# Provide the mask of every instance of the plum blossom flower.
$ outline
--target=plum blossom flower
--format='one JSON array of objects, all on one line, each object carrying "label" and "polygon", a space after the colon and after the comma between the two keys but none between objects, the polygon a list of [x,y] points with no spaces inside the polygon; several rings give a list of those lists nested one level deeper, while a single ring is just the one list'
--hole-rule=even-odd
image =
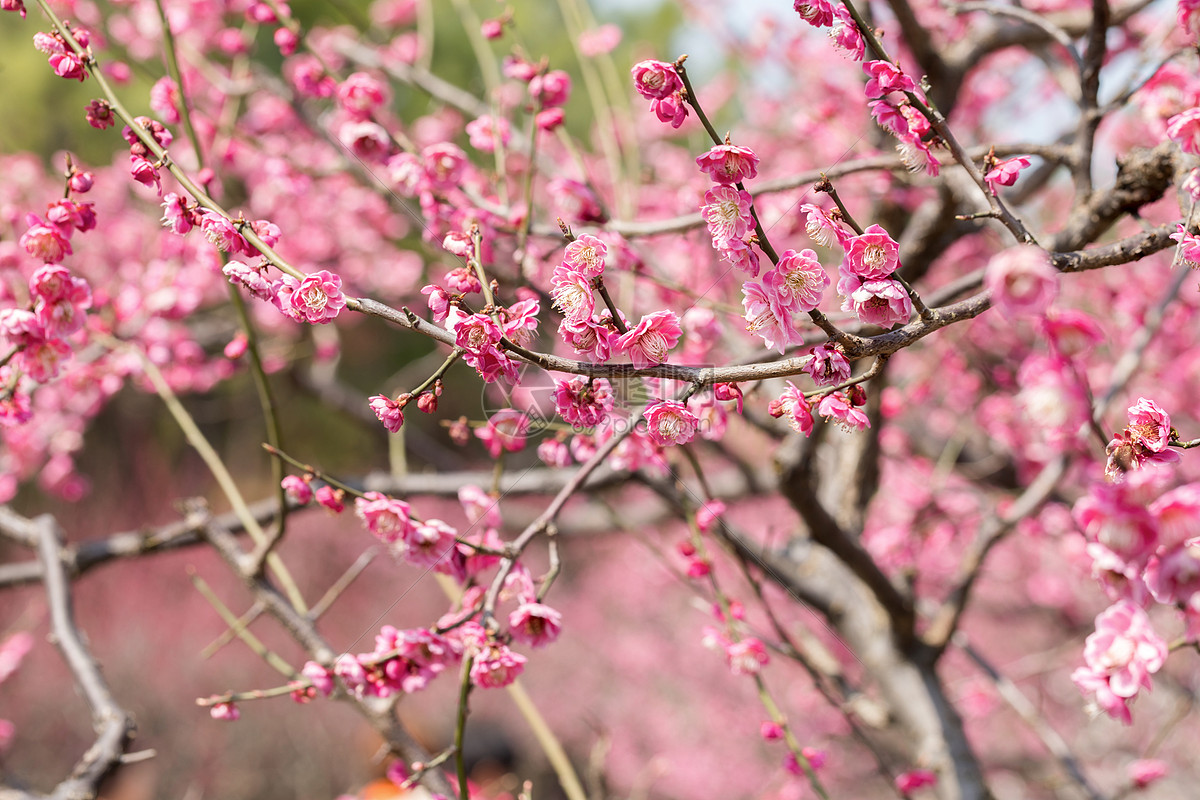
[{"label": "plum blossom flower", "polygon": [[813,242],[823,247],[832,247],[835,243],[846,247],[851,235],[841,223],[819,207],[811,204],[803,204],[800,209],[806,216],[806,233]]},{"label": "plum blossom flower", "polygon": [[39,383],[46,383],[58,375],[63,365],[72,356],[72,350],[66,343],[59,339],[52,338],[29,342],[22,351],[15,355],[13,363],[17,365],[35,381]]},{"label": "plum blossom flower", "polygon": [[913,312],[912,302],[907,292],[899,282],[894,280],[865,280],[853,275],[843,275],[838,284],[838,291],[844,298],[842,311],[853,311],[860,321],[884,327],[907,323]]},{"label": "plum blossom flower", "polygon": [[222,272],[228,279],[231,284],[243,286],[252,296],[265,301],[273,301],[275,297],[276,285],[265,276],[263,268],[249,265],[236,261],[231,261],[222,268]]},{"label": "plum blossom flower", "polygon": [[1186,604],[1194,594],[1200,591],[1200,545],[1178,545],[1170,548],[1160,548],[1158,552],[1148,560],[1143,577],[1149,591],[1156,601],[1167,605]]},{"label": "plum blossom flower", "polygon": [[557,639],[561,632],[561,613],[550,607],[537,602],[524,602],[509,615],[509,627],[513,638],[536,648],[544,647]]},{"label": "plum blossom flower", "polygon": [[720,249],[728,247],[731,241],[743,239],[753,228],[753,220],[751,215],[752,199],[749,193],[728,185],[719,185],[708,190],[705,194],[701,214],[706,222],[715,248]]},{"label": "plum blossom flower", "polygon": [[86,120],[91,127],[102,130],[112,127],[116,124],[117,119],[110,106],[106,100],[94,100],[90,102],[85,111],[85,116]]},{"label": "plum blossom flower", "polygon": [[664,310],[644,316],[636,327],[619,337],[616,342],[616,346],[619,351],[628,355],[636,368],[640,369],[662,363],[666,360],[668,352],[676,345],[683,332],[674,311]]},{"label": "plum blossom flower", "polygon": [[1183,152],[1195,155],[1200,155],[1200,105],[1186,110],[1170,118],[1167,122],[1167,136],[1179,145]]},{"label": "plum blossom flower", "polygon": [[1084,653],[1086,665],[1072,673],[1072,679],[1084,692],[1094,692],[1099,706],[1111,716],[1127,724],[1132,721],[1128,703],[1143,688],[1149,690],[1153,687],[1150,676],[1161,668],[1167,656],[1167,644],[1153,630],[1146,612],[1132,602],[1123,599],[1096,617],[1096,631],[1087,638]]},{"label": "plum blossom flower", "polygon": [[659,401],[646,408],[643,414],[648,424],[647,430],[650,437],[655,443],[664,446],[689,443],[694,437],[700,421],[684,404],[673,401]]},{"label": "plum blossom flower", "polygon": [[828,27],[832,25],[834,17],[833,5],[827,0],[794,0],[794,10],[807,22],[814,27]]},{"label": "plum blossom flower", "polygon": [[593,58],[611,52],[621,42],[622,34],[620,27],[614,24],[603,24],[594,29],[582,31],[578,37],[578,44],[581,54],[586,57]]},{"label": "plum blossom flower", "polygon": [[508,120],[503,117],[495,117],[491,115],[484,115],[468,123],[465,127],[471,146],[482,152],[494,152],[497,139],[502,146],[507,147],[511,138],[511,128]]},{"label": "plum blossom flower", "polygon": [[1044,313],[1056,296],[1058,275],[1044,250],[1033,245],[1020,245],[1006,249],[991,258],[987,266],[984,281],[985,285],[992,293],[993,302],[1004,314],[1035,316]]},{"label": "plum blossom flower", "polygon": [[[788,250],[784,252],[775,268],[764,276],[763,283],[764,289],[771,288],[776,290],[783,306],[794,312],[805,312],[815,309],[820,303],[824,289],[830,285],[830,278],[821,265],[815,252],[808,249],[799,252]],[[774,272],[775,278],[768,278]]]},{"label": "plum blossom flower", "polygon": [[536,75],[529,83],[529,91],[531,96],[539,100],[544,108],[556,107],[565,105],[569,97],[572,83],[569,75],[564,70],[552,70],[540,75]]},{"label": "plum blossom flower", "polygon": [[389,497],[378,492],[366,492],[363,497],[355,498],[355,513],[371,533],[386,544],[391,544],[406,536],[412,524],[409,504],[401,500]]},{"label": "plum blossom flower", "polygon": [[765,647],[761,641],[753,637],[745,637],[736,642],[729,642],[724,646],[727,662],[733,675],[752,675],[758,673],[770,660]]},{"label": "plum blossom flower", "polygon": [[187,198],[172,192],[164,195],[162,205],[164,212],[161,222],[168,229],[177,234],[185,234],[190,231],[196,222],[195,209],[189,206]]},{"label": "plum blossom flower", "polygon": [[558,330],[560,337],[578,353],[588,353],[592,359],[602,362],[608,361],[617,337],[607,325],[589,319],[578,323],[573,323],[569,320],[564,320],[560,325]]},{"label": "plum blossom flower", "polygon": [[614,398],[610,382],[603,378],[590,378],[579,375],[563,381],[556,381],[555,396],[556,410],[565,421],[581,428],[591,428],[600,424],[611,412],[614,405]]},{"label": "plum blossom flower", "polygon": [[888,61],[878,60],[863,63],[863,70],[869,77],[864,89],[867,98],[877,98],[882,97],[894,91],[907,92],[917,92],[917,87],[912,78],[906,75],[898,68]]},{"label": "plum blossom flower", "polygon": [[479,354],[495,348],[502,338],[502,332],[491,317],[485,314],[479,313],[461,318],[453,325],[456,339],[455,343],[469,352]]},{"label": "plum blossom flower", "polygon": [[684,99],[681,91],[660,99],[652,100],[651,105],[651,110],[661,122],[668,123],[676,129],[682,126],[689,113],[687,102]]},{"label": "plum blossom flower", "polygon": [[310,481],[296,475],[288,475],[282,479],[281,486],[289,498],[298,505],[303,506],[308,505],[313,500],[313,492]]},{"label": "plum blossom flower", "polygon": [[1031,163],[1029,157],[1019,156],[996,163],[994,167],[986,173],[985,180],[992,194],[996,194],[997,186],[1013,186],[1021,171],[1029,167]]},{"label": "plum blossom flower", "polygon": [[696,162],[702,171],[709,175],[713,182],[724,185],[731,185],[756,177],[759,158],[751,149],[728,144],[715,146],[697,158]]},{"label": "plum blossom flower", "polygon": [[499,458],[502,451],[517,452],[524,448],[531,420],[526,414],[515,409],[504,409],[492,415],[484,426],[475,429],[475,434],[484,444],[493,459]]},{"label": "plum blossom flower", "polygon": [[324,507],[335,513],[341,513],[345,508],[344,500],[345,494],[344,490],[334,488],[328,485],[323,485],[315,491],[314,497],[317,502]]},{"label": "plum blossom flower", "polygon": [[387,102],[388,93],[386,85],[366,72],[355,72],[348,76],[337,88],[337,99],[340,106],[355,119],[366,119]]},{"label": "plum blossom flower", "polygon": [[1167,449],[1171,436],[1171,420],[1169,414],[1153,401],[1140,396],[1135,403],[1128,408],[1129,425],[1127,429],[1130,433],[1132,441],[1152,453],[1160,453]]},{"label": "plum blossom flower", "polygon": [[813,428],[813,419],[811,407],[804,395],[791,381],[787,381],[788,388],[778,398],[771,401],[768,406],[768,413],[774,418],[783,418],[795,432],[800,433],[807,437],[811,435]]},{"label": "plum blossom flower", "polygon": [[1169,771],[1169,765],[1164,761],[1156,759],[1139,759],[1132,762],[1127,766],[1126,771],[1133,786],[1139,789],[1143,789],[1167,775]]},{"label": "plum blossom flower", "polygon": [[307,661],[300,672],[305,678],[309,680],[313,687],[324,696],[328,697],[332,692],[334,687],[333,674],[325,667],[314,661]]},{"label": "plum blossom flower", "polygon": [[751,277],[758,277],[760,260],[758,254],[748,242],[740,239],[732,239],[724,246],[716,248],[721,257],[727,261],[734,267],[746,273]]},{"label": "plum blossom flower", "polygon": [[821,344],[811,348],[808,353],[809,359],[802,368],[805,373],[809,375],[818,386],[833,386],[848,380],[851,375],[851,366],[844,353],[838,345]]},{"label": "plum blossom flower", "polygon": [[84,325],[85,311],[92,306],[92,295],[90,287],[86,280],[74,276],[65,268],[59,265],[46,264],[39,268],[29,279],[30,296],[34,301],[34,315],[47,337],[65,337],[81,329]]},{"label": "plum blossom flower", "polygon": [[898,245],[886,231],[877,224],[873,224],[860,235],[850,238],[846,244],[846,252],[842,267],[843,273],[856,276],[868,280],[880,280],[886,278],[900,266],[898,258]]},{"label": "plum blossom flower", "polygon": [[834,21],[831,28],[830,35],[836,45],[845,50],[857,61],[861,61],[865,53],[865,42],[855,20],[843,4],[837,4],[834,10]]},{"label": "plum blossom flower", "polygon": [[220,702],[213,705],[210,709],[210,715],[213,719],[227,721],[237,721],[240,717],[240,711],[233,702]]},{"label": "plum blossom flower", "polygon": [[404,546],[403,557],[409,564],[420,567],[433,567],[440,572],[453,572],[451,561],[446,558],[456,549],[457,530],[441,520],[429,519],[422,522],[406,526],[403,541]]},{"label": "plum blossom flower", "polygon": [[682,81],[672,64],[654,60],[647,60],[635,64],[631,70],[635,88],[641,96],[651,100],[659,100],[672,95],[683,87]]},{"label": "plum blossom flower", "polygon": [[[743,283],[743,306],[747,323],[746,330],[761,337],[769,348],[777,349],[782,355],[789,346],[802,343],[802,339],[791,323],[791,314],[782,304],[777,291],[769,291],[761,284],[753,282]],[[773,273],[768,273],[764,278],[766,282]],[[771,280],[778,280],[777,275]]]},{"label": "plum blossom flower", "polygon": [[537,449],[537,454],[540,460],[548,467],[563,468],[571,465],[572,461],[570,449],[566,442],[557,438],[547,438],[540,443]]},{"label": "plum blossom flower", "polygon": [[286,299],[286,306],[281,306],[282,310],[297,321],[315,324],[325,324],[335,319],[346,304],[346,299],[341,290],[341,277],[325,270],[309,274],[297,283],[289,276],[285,276],[285,281],[291,290]]},{"label": "plum blossom flower", "polygon": [[921,788],[937,785],[937,774],[927,769],[913,769],[897,775],[894,781],[895,788],[905,796]]},{"label": "plum blossom flower", "polygon": [[23,19],[26,17],[26,8],[21,0],[0,0],[0,10],[18,12]]},{"label": "plum blossom flower", "polygon": [[850,431],[863,430],[871,426],[868,416],[853,402],[848,392],[834,392],[822,397],[818,405],[818,413],[828,421],[837,423],[843,430]]},{"label": "plum blossom flower", "polygon": [[154,83],[150,91],[150,107],[168,124],[178,124],[181,120],[179,109],[180,105],[180,94],[178,86],[174,80],[169,77],[165,76]]},{"label": "plum blossom flower", "polygon": [[439,143],[424,148],[421,153],[421,158],[430,187],[434,190],[444,190],[452,188],[458,184],[466,170],[468,162],[466,154],[458,147],[450,143]]},{"label": "plum blossom flower", "polygon": [[595,310],[595,300],[591,279],[582,273],[570,268],[565,263],[555,270],[551,280],[552,287],[550,293],[556,307],[569,323],[579,324],[591,318]]},{"label": "plum blossom flower", "polygon": [[1200,268],[1200,237],[1190,232],[1184,225],[1178,224],[1176,232],[1169,237],[1178,243],[1178,256],[1180,261],[1190,268],[1195,269]]},{"label": "plum blossom flower", "polygon": [[50,224],[33,214],[29,214],[26,218],[28,228],[20,238],[19,243],[32,257],[41,259],[44,263],[55,264],[61,262],[65,255],[71,255],[73,251],[68,238],[57,227]]},{"label": "plum blossom flower", "polygon": [[605,257],[608,251],[607,245],[601,239],[589,234],[581,234],[578,238],[567,245],[564,258],[564,265],[588,278],[596,278],[603,274],[605,266]]},{"label": "plum blossom flower", "polygon": [[470,671],[470,677],[473,683],[482,688],[499,688],[511,684],[523,671],[527,658],[510,650],[506,645],[490,641],[474,658]]},{"label": "plum blossom flower", "polygon": [[385,396],[377,395],[369,398],[369,406],[386,429],[392,433],[397,433],[404,423],[403,408],[399,403]]}]

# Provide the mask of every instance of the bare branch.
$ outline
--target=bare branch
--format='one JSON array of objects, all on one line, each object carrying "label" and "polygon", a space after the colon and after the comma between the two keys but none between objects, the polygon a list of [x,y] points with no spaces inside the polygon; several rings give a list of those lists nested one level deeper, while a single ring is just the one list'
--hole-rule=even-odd
[{"label": "bare branch", "polygon": [[53,637],[92,712],[93,727],[97,734],[95,742],[80,758],[69,777],[56,787],[50,797],[65,800],[96,797],[101,783],[119,764],[136,731],[131,715],[118,705],[93,656],[84,643],[74,621],[68,577],[59,557],[60,541],[59,529],[53,518],[47,515],[30,522],[39,535],[38,548],[50,611]]}]

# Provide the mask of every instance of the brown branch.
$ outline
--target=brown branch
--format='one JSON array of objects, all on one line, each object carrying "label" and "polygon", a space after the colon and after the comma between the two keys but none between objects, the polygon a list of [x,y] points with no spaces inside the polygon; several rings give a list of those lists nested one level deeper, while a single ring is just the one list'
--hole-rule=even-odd
[{"label": "brown branch", "polygon": [[1012,681],[1003,675],[977,650],[960,634],[955,641],[963,651],[993,682],[998,693],[1035,733],[1069,776],[1090,800],[1104,800],[1104,796],[1089,782],[1068,745],[1058,733],[1038,712],[1037,708]]},{"label": "brown branch", "polygon": [[801,517],[812,539],[835,555],[871,592],[892,621],[893,634],[902,644],[911,641],[914,632],[915,614],[912,598],[902,593],[879,567],[860,542],[839,524],[817,496],[809,463],[798,451],[801,446],[797,438],[797,444],[781,455],[780,491]]},{"label": "brown branch", "polygon": [[[328,666],[333,662],[336,653],[318,632],[313,622],[295,609],[285,596],[269,582],[265,576],[252,574],[245,555],[232,532],[210,521],[205,527],[204,536],[267,612],[276,619],[294,640],[301,644],[314,660]],[[399,696],[388,699],[355,696],[352,692],[342,696],[356,706],[359,711],[385,740],[394,753],[409,764],[415,761],[427,762],[431,757],[412,737],[397,719],[394,708]],[[431,791],[451,797],[452,790],[440,771],[429,771],[421,779]]]},{"label": "brown branch", "polygon": [[119,764],[135,734],[135,728],[131,715],[118,705],[93,656],[84,643],[73,617],[69,580],[59,556],[60,538],[58,526],[52,517],[46,515],[31,521],[39,536],[38,548],[49,605],[53,638],[91,710],[96,740],[78,761],[70,776],[56,787],[50,797],[65,800],[96,797],[101,783]]}]

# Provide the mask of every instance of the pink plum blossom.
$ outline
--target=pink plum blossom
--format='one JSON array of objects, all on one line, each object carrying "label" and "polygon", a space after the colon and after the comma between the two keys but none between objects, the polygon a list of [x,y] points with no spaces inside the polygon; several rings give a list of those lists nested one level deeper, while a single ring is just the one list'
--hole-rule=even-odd
[{"label": "pink plum blossom", "polygon": [[894,280],[862,279],[854,275],[843,275],[836,288],[843,297],[842,311],[851,311],[864,323],[887,327],[908,322],[913,312],[912,302],[907,292],[899,282]]},{"label": "pink plum blossom", "polygon": [[1152,453],[1160,453],[1167,449],[1172,430],[1170,416],[1156,402],[1140,396],[1135,403],[1128,408],[1129,425],[1127,429],[1130,433],[1132,441]]},{"label": "pink plum blossom", "polygon": [[1164,761],[1157,759],[1139,759],[1132,762],[1126,767],[1126,771],[1133,786],[1139,789],[1145,788],[1169,774],[1169,765]]},{"label": "pink plum blossom", "polygon": [[814,27],[828,27],[832,25],[834,17],[833,5],[827,0],[794,0],[794,10],[807,22]]},{"label": "pink plum blossom", "polygon": [[852,237],[846,242],[846,252],[842,267],[843,273],[860,277],[866,280],[878,280],[885,279],[900,266],[898,258],[898,245],[880,225],[873,224],[860,235]]},{"label": "pink plum blossom", "polygon": [[1195,155],[1200,155],[1200,105],[1182,112],[1170,118],[1167,123],[1167,136],[1179,145],[1183,152]]},{"label": "pink plum blossom", "polygon": [[499,688],[511,684],[523,671],[527,658],[511,650],[505,645],[493,642],[485,646],[474,658],[470,671],[471,682],[482,688]]},{"label": "pink plum blossom", "polygon": [[391,544],[405,537],[413,523],[410,518],[411,508],[407,502],[372,491],[355,499],[355,514],[375,537],[387,544]]},{"label": "pink plum blossom", "polygon": [[325,667],[314,661],[307,661],[300,672],[305,678],[309,680],[313,687],[324,696],[328,697],[332,693],[334,686],[333,677],[333,673]]},{"label": "pink plum blossom", "polygon": [[727,662],[731,671],[735,675],[750,675],[757,674],[770,660],[764,644],[755,637],[745,637],[736,642],[731,642],[725,645],[725,650]]},{"label": "pink plum blossom", "polygon": [[724,185],[736,184],[748,179],[756,177],[759,157],[749,148],[726,144],[715,146],[697,158],[696,162],[700,169],[707,174],[713,182]]},{"label": "pink plum blossom", "polygon": [[314,324],[325,324],[333,320],[346,305],[346,299],[342,292],[342,282],[340,277],[324,269],[306,276],[298,282],[286,275],[284,280],[290,289],[286,306],[281,306],[289,316],[298,321]]},{"label": "pink plum blossom", "polygon": [[310,481],[306,480],[300,476],[294,475],[288,475],[282,479],[281,484],[289,499],[298,505],[303,506],[308,505],[313,500],[313,492]]},{"label": "pink plum blossom", "polygon": [[779,262],[773,270],[764,275],[763,286],[765,290],[775,290],[782,306],[794,312],[805,312],[815,309],[820,303],[824,289],[830,285],[830,278],[821,265],[816,253],[808,248],[799,252],[788,250],[781,255]]},{"label": "pink plum blossom", "polygon": [[552,70],[540,75],[535,76],[529,83],[529,91],[531,96],[539,100],[544,108],[558,107],[566,104],[570,94],[572,83],[570,77],[564,70]]},{"label": "pink plum blossom", "polygon": [[993,303],[1005,314],[1011,316],[1037,316],[1043,314],[1057,295],[1058,273],[1051,264],[1045,251],[1033,245],[1018,245],[1000,252],[989,261],[984,278],[985,287],[991,291]]},{"label": "pink plum blossom", "polygon": [[213,719],[227,721],[237,721],[240,717],[240,712],[237,706],[232,702],[220,702],[213,705],[210,709],[210,715]]},{"label": "pink plum blossom", "polygon": [[742,240],[753,228],[753,220],[751,216],[752,199],[749,193],[733,186],[719,185],[708,190],[705,194],[701,214],[706,222],[715,248],[726,248],[732,240]]},{"label": "pink plum blossom", "polygon": [[653,60],[647,60],[635,64],[631,70],[633,77],[635,89],[644,97],[651,100],[660,100],[672,95],[682,88],[682,82],[672,64]]},{"label": "pink plum blossom", "polygon": [[511,139],[511,129],[507,118],[484,115],[468,123],[465,128],[472,146],[482,152],[494,152],[497,140],[502,146],[507,147]]},{"label": "pink plum blossom", "polygon": [[596,278],[603,274],[605,266],[605,257],[608,251],[607,245],[601,240],[589,234],[583,234],[567,245],[564,257],[564,265],[587,278]]},{"label": "pink plum blossom", "polygon": [[818,413],[828,421],[836,423],[846,431],[862,430],[871,426],[866,414],[852,402],[850,397],[844,392],[834,392],[821,398],[818,404]]},{"label": "pink plum blossom", "polygon": [[906,92],[913,92],[917,91],[916,83],[890,62],[880,60],[863,63],[863,71],[868,75],[868,80],[864,88],[867,98],[873,98],[883,97],[893,91]]},{"label": "pink plum blossom", "polygon": [[1029,157],[1020,156],[1001,161],[986,173],[985,179],[992,194],[996,193],[997,186],[1010,186],[1014,185],[1021,171],[1029,167],[1031,163]]},{"label": "pink plum blossom", "polygon": [[509,615],[509,628],[514,639],[536,648],[541,648],[554,642],[561,633],[562,621],[561,613],[550,607],[537,602],[524,602]]},{"label": "pink plum blossom", "polygon": [[772,417],[783,418],[795,432],[800,433],[807,437],[811,435],[813,428],[813,418],[810,404],[803,394],[791,381],[786,381],[788,388],[776,399],[771,401],[768,407],[768,412]]},{"label": "pink plum blossom", "polygon": [[591,279],[582,273],[568,267],[564,264],[556,270],[552,278],[550,294],[557,309],[562,312],[567,322],[577,325],[591,319],[595,310],[595,298]]},{"label": "pink plum blossom", "polygon": [[555,396],[556,411],[565,421],[580,428],[592,428],[604,421],[612,411],[614,404],[614,398],[610,382],[603,378],[589,378],[585,376],[574,376],[566,380],[556,381]]},{"label": "pink plum blossom", "polygon": [[650,437],[654,442],[662,446],[689,443],[694,437],[700,421],[684,404],[672,401],[658,401],[646,408],[643,414],[647,422],[647,430]]},{"label": "pink plum blossom", "polygon": [[484,444],[493,459],[499,458],[503,451],[516,452],[524,448],[530,423],[529,417],[522,412],[514,409],[503,409],[492,415],[484,426],[475,429],[475,434]]},{"label": "pink plum blossom", "polygon": [[369,398],[369,406],[379,420],[390,433],[398,433],[404,422],[402,406],[397,402],[385,396],[377,395]]},{"label": "pink plum blossom", "polygon": [[1176,233],[1172,234],[1170,238],[1178,243],[1178,258],[1185,265],[1193,269],[1200,268],[1200,237],[1191,232],[1180,223],[1177,227]]},{"label": "pink plum blossom", "polygon": [[937,781],[936,773],[927,769],[912,769],[895,776],[894,784],[897,790],[906,796],[919,789],[936,785]]},{"label": "pink plum blossom", "polygon": [[[790,311],[782,304],[778,290],[773,292],[774,286],[769,290],[759,283],[748,282],[743,284],[743,306],[747,323],[746,330],[761,337],[769,348],[776,348],[782,355],[789,346],[803,343],[800,335],[792,325]],[[769,280],[778,281],[778,276],[770,271],[771,280],[764,276],[764,282]]]},{"label": "pink plum blossom", "polygon": [[1122,600],[1096,617],[1096,631],[1088,636],[1084,652],[1086,666],[1077,669],[1071,677],[1084,692],[1095,692],[1098,705],[1111,716],[1127,724],[1131,721],[1128,703],[1141,689],[1152,689],[1151,676],[1161,668],[1167,656],[1167,644],[1155,633],[1145,612],[1133,603]]},{"label": "pink plum blossom", "polygon": [[628,356],[636,368],[641,369],[665,362],[670,350],[675,346],[682,334],[682,330],[675,312],[664,310],[644,316],[637,326],[620,336],[615,343],[618,350]]},{"label": "pink plum blossom", "polygon": [[841,348],[835,344],[822,344],[812,347],[808,352],[808,359],[803,367],[804,372],[809,375],[818,386],[833,386],[848,380],[851,375],[851,366]]}]

